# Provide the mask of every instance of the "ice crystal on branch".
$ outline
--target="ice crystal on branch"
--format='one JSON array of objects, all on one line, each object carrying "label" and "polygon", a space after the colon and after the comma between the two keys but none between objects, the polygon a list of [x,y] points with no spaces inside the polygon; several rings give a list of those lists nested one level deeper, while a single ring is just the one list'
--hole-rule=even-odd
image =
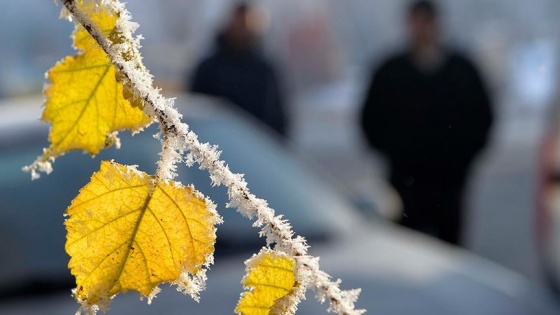
[{"label": "ice crystal on branch", "polygon": [[[328,300],[330,304],[329,311],[347,315],[361,314],[365,310],[357,310],[353,307],[360,290],[342,291],[339,287],[339,281],[332,281],[329,275],[320,270],[318,258],[307,255],[308,245],[303,237],[294,235],[290,224],[268,206],[267,202],[251,193],[243,175],[233,173],[221,158],[217,147],[199,141],[197,135],[181,120],[181,116],[174,107],[173,100],[162,96],[159,89],[153,87],[152,77],[143,64],[139,48],[140,37],[132,35],[139,25],[132,22],[130,14],[119,0],[60,0],[64,6],[64,14],[83,27],[107,56],[115,70],[117,81],[122,84],[122,92],[134,108],[141,108],[148,117],[154,117],[159,124],[162,137],[162,149],[154,182],[166,185],[175,177],[177,164],[183,162],[190,166],[197,163],[201,169],[208,171],[213,184],[226,186],[229,200],[228,207],[234,207],[243,215],[249,218],[256,218],[254,226],[261,228],[260,235],[266,238],[268,248],[263,251],[277,253],[293,267],[293,285],[288,294],[278,295],[278,301],[274,301],[271,312],[292,313],[309,288],[315,289],[320,301]],[[108,34],[93,21],[91,12],[83,9],[85,4],[118,17],[114,29]],[[182,289],[185,293],[192,294],[203,287],[204,274],[195,273],[195,276],[182,274],[177,282],[185,285]],[[87,310],[94,311],[95,306],[87,304]]]}]

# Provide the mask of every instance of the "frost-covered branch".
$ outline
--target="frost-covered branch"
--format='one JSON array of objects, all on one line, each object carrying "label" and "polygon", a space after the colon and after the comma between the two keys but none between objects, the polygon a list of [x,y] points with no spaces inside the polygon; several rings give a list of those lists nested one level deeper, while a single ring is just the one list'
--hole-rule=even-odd
[{"label": "frost-covered branch", "polygon": [[65,8],[73,19],[86,29],[108,55],[115,66],[126,90],[130,91],[136,99],[142,101],[146,113],[156,118],[163,134],[161,159],[158,163],[157,177],[163,180],[169,180],[175,177],[176,164],[183,161],[190,166],[197,162],[201,169],[208,171],[214,185],[223,185],[227,187],[229,200],[228,207],[235,207],[242,214],[251,219],[257,217],[253,225],[261,228],[260,235],[265,237],[268,245],[274,244],[276,250],[283,252],[294,258],[296,262],[296,274],[298,286],[292,296],[292,301],[288,301],[293,312],[298,301],[304,298],[305,292],[308,288],[315,288],[320,301],[328,300],[330,304],[330,311],[340,314],[362,314],[365,310],[357,310],[353,307],[360,290],[343,291],[339,287],[340,281],[332,281],[329,275],[320,270],[318,259],[307,254],[308,245],[302,236],[295,236],[289,223],[268,206],[267,202],[251,193],[243,176],[232,172],[224,161],[220,159],[220,153],[215,146],[200,142],[196,134],[190,130],[187,124],[181,121],[181,114],[175,109],[173,99],[163,97],[158,89],[152,87],[152,77],[144,66],[139,51],[139,38],[132,35],[138,25],[132,22],[130,14],[118,0],[90,0],[118,15],[118,19],[115,32],[120,39],[118,43],[114,43],[98,29],[85,12],[81,11],[74,0],[61,0]]}]

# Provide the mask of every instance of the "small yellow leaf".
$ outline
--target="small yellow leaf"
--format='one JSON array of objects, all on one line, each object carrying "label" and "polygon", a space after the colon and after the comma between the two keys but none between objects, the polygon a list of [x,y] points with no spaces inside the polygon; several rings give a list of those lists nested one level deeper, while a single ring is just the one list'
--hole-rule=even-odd
[{"label": "small yellow leaf", "polygon": [[248,315],[261,315],[274,314],[278,313],[278,302],[292,293],[296,284],[294,267],[295,263],[293,259],[285,255],[274,252],[275,251],[265,249],[251,259],[246,263],[248,272],[243,281],[243,285],[251,290],[243,293],[235,311],[239,314]]},{"label": "small yellow leaf", "polygon": [[[51,145],[44,155],[44,159],[58,156],[72,150],[83,150],[94,155],[107,146],[111,145],[110,136],[113,132],[125,129],[139,130],[151,122],[151,118],[144,114],[142,108],[131,106],[130,102],[123,96],[123,84],[117,81],[116,69],[106,54],[83,27],[77,26],[74,36],[74,46],[82,51],[75,56],[65,58],[48,72],[48,77],[51,83],[45,89],[46,101],[42,119],[50,122],[52,126],[49,137]],[[88,13],[94,24],[108,36],[114,31],[117,20],[117,15],[107,13],[105,9],[91,5],[81,4],[82,9]]]},{"label": "small yellow leaf", "polygon": [[70,216],[65,223],[67,230],[66,252],[71,256],[69,264],[72,274],[76,277],[77,287],[76,296],[79,300],[94,304],[107,299],[120,292],[135,290],[145,296],[149,295],[159,283],[177,280],[183,270],[195,275],[207,262],[214,250],[216,214],[208,208],[205,200],[199,197],[192,189],[173,182],[157,182],[149,176],[132,168],[115,163],[103,161],[100,170],[93,174],[90,183],[83,187],[65,213]]}]

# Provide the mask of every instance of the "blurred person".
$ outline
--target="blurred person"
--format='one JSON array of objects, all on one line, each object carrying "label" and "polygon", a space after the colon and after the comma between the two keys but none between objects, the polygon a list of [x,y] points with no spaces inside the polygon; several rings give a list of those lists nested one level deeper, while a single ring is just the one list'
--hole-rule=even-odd
[{"label": "blurred person", "polygon": [[197,66],[191,82],[191,92],[200,93],[223,98],[242,108],[286,137],[287,131],[287,121],[283,98],[277,74],[273,66],[264,56],[259,46],[262,29],[259,24],[257,13],[252,7],[245,3],[236,5],[229,19],[217,36],[215,51]]},{"label": "blurred person", "polygon": [[390,169],[389,180],[402,198],[404,208],[399,223],[406,227],[432,235],[450,243],[460,245],[463,222],[463,197],[465,185],[473,159],[485,145],[493,118],[489,96],[476,67],[464,55],[441,43],[439,9],[432,1],[415,1],[410,4],[407,17],[409,40],[405,50],[389,58],[375,71],[365,99],[361,119],[362,128],[370,145],[388,158]]}]

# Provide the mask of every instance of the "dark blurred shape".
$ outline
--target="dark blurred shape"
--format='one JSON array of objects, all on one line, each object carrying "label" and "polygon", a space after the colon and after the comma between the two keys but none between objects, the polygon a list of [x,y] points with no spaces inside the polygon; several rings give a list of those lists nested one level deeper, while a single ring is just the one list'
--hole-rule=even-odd
[{"label": "dark blurred shape", "polygon": [[361,123],[369,144],[388,157],[390,164],[390,181],[402,198],[405,210],[398,223],[405,226],[434,236],[453,244],[459,244],[462,230],[463,196],[465,185],[473,159],[485,145],[493,118],[489,96],[477,70],[471,61],[460,53],[444,45],[440,40],[438,8],[431,1],[416,1],[410,5],[407,18],[409,37],[408,47],[403,51],[389,58],[374,73],[363,109]]},{"label": "dark blurred shape", "polygon": [[253,8],[243,3],[236,6],[224,27],[217,35],[215,51],[197,66],[191,84],[191,92],[200,93],[223,98],[239,106],[273,128],[281,134],[286,136],[287,128],[287,121],[282,94],[276,72],[271,64],[262,53],[258,43],[261,32],[258,15]]},{"label": "dark blurred shape", "polygon": [[17,284],[13,287],[7,288],[0,288],[0,302],[19,300],[25,301],[27,299],[34,297],[44,297],[59,294],[64,291],[69,292],[75,285],[75,280],[69,275],[66,277],[60,277],[56,279],[51,279],[47,278],[43,279],[30,279]]}]

